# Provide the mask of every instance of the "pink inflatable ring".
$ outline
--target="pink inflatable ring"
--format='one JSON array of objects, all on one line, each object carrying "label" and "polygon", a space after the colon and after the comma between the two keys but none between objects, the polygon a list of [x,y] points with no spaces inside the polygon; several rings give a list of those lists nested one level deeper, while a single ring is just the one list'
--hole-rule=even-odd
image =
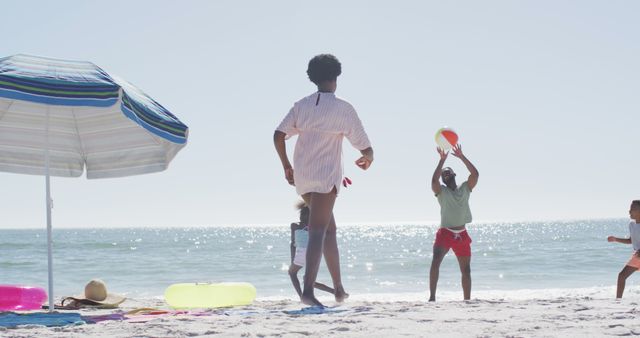
[{"label": "pink inflatable ring", "polygon": [[44,289],[37,287],[14,285],[0,285],[0,311],[15,311],[34,310],[41,309],[43,304],[47,299],[47,294]]}]

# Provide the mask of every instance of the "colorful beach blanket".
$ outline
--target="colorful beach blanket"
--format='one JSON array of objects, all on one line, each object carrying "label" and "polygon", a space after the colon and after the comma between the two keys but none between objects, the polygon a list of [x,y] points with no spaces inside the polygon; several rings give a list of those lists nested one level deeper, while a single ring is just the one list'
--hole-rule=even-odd
[{"label": "colorful beach blanket", "polygon": [[195,316],[209,316],[217,313],[206,310],[200,311],[178,310],[166,310],[151,308],[141,308],[126,312],[124,318],[127,322],[134,323],[143,323],[155,319],[159,317],[168,316],[178,316],[182,315]]},{"label": "colorful beach blanket", "polygon": [[40,325],[50,327],[56,326],[77,325],[85,324],[86,323],[81,317],[79,313],[30,313],[20,314],[12,312],[4,312],[0,314],[0,326],[10,328],[14,328],[20,325]]},{"label": "colorful beach blanket", "polygon": [[282,311],[289,315],[300,315],[319,314],[338,313],[347,311],[348,310],[335,307],[314,306],[303,308],[299,310],[288,310]]},{"label": "colorful beach blanket", "polygon": [[88,315],[82,316],[82,319],[86,322],[90,324],[93,324],[98,323],[104,321],[111,321],[115,320],[120,321],[127,319],[123,313],[110,313],[112,314],[96,315]]}]

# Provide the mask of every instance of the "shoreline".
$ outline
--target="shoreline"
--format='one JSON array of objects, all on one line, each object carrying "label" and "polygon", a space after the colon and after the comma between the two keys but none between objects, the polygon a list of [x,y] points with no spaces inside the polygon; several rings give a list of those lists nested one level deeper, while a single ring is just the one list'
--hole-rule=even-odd
[{"label": "shoreline", "polygon": [[[322,314],[311,314],[299,311],[304,307],[297,301],[292,299],[271,300],[263,297],[249,306],[225,309],[193,310],[186,314],[174,311],[158,315],[135,315],[125,320],[109,320],[91,324],[49,328],[35,325],[28,325],[13,329],[0,328],[0,336],[23,337],[125,337],[140,336],[183,337],[187,336],[236,337],[261,337],[272,336],[287,337],[339,335],[348,337],[385,336],[489,337],[498,336],[527,337],[595,336],[612,335],[635,335],[640,334],[637,318],[640,313],[640,287],[631,287],[625,293],[625,298],[616,301],[613,297],[603,298],[601,292],[606,288],[598,288],[599,295],[584,289],[558,289],[553,292],[566,292],[564,297],[526,297],[522,299],[496,298],[474,298],[470,301],[446,300],[430,303],[425,300],[371,300],[361,299],[366,295],[354,296],[338,307],[328,302],[329,309]],[[64,310],[59,313],[79,313],[83,316],[96,316],[120,314],[139,308],[152,308],[170,310],[162,299],[147,298],[143,299],[129,299],[117,310],[84,309],[77,311]]]}]

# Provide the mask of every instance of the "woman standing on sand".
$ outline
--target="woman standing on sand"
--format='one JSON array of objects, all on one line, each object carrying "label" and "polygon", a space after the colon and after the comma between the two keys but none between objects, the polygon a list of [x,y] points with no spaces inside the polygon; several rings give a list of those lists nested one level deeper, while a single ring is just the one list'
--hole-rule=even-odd
[{"label": "woman standing on sand", "polygon": [[[341,73],[341,64],[335,56],[328,54],[320,54],[310,60],[307,72],[309,79],[318,87],[316,92],[296,102],[274,133],[274,143],[285,173],[285,177],[289,184],[296,186],[296,191],[305,201],[310,209],[308,241],[303,291],[301,297],[302,303],[323,306],[314,296],[314,286],[323,252],[333,281],[336,302],[342,302],[347,296],[341,281],[335,219],[332,212],[343,176],[342,167],[342,141],[345,136],[362,155],[354,164],[366,171],[373,161],[373,150],[355,109],[346,101],[336,97],[337,78]],[[294,155],[295,172],[287,156],[285,139],[298,134]]]}]

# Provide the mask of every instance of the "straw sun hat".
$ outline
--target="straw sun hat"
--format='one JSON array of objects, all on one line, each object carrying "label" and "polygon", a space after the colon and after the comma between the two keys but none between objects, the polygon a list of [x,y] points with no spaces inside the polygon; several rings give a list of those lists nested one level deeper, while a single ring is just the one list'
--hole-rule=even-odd
[{"label": "straw sun hat", "polygon": [[126,297],[114,294],[108,293],[106,285],[102,280],[97,279],[93,279],[86,284],[84,294],[82,295],[75,295],[67,298],[83,305],[103,307],[103,308],[116,307],[121,303],[125,301]]}]

